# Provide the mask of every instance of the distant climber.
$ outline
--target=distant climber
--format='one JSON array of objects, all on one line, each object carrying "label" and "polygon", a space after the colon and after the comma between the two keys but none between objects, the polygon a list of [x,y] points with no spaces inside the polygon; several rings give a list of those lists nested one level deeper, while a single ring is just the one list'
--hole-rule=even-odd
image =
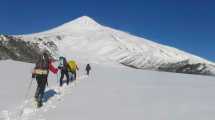
[{"label": "distant climber", "polygon": [[46,89],[47,80],[49,72],[49,70],[55,74],[58,72],[58,69],[56,68],[52,65],[52,61],[49,57],[47,52],[44,52],[41,56],[40,54],[38,61],[37,61],[34,69],[32,73],[32,78],[36,78],[37,83],[37,87],[35,95],[35,99],[37,103],[37,107],[41,107],[43,104],[42,105],[42,100],[44,95],[45,87]]},{"label": "distant climber", "polygon": [[66,75],[67,83],[68,86],[69,84],[69,79],[70,81],[69,76],[68,69],[71,70],[70,66],[69,66],[65,57],[60,57],[59,60],[59,64],[58,69],[62,70],[61,71],[60,84],[61,87],[63,85],[63,81],[64,75]]},{"label": "distant climber", "polygon": [[69,73],[70,71],[72,75],[70,79],[71,81],[76,80],[77,74],[76,75],[76,70],[79,70],[78,66],[76,62],[77,61],[72,60],[71,59],[68,63],[70,67],[69,69]]},{"label": "distant climber", "polygon": [[89,77],[89,75],[91,68],[90,64],[87,64],[85,69],[86,71],[86,73]]}]

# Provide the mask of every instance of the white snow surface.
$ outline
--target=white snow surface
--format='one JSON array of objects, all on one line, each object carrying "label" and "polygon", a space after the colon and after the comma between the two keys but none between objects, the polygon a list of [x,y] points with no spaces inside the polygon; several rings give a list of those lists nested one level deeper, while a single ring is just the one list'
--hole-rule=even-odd
[{"label": "white snow surface", "polygon": [[92,64],[92,72],[89,77],[86,76],[84,70],[85,63],[79,63],[80,69],[78,73],[78,80],[67,86],[60,88],[56,82],[56,76],[52,74],[49,75],[49,85],[46,90],[45,95],[46,101],[44,106],[40,109],[34,109],[32,100],[35,90],[36,83],[34,80],[26,100],[24,101],[25,94],[31,79],[31,71],[34,65],[25,63],[8,60],[9,61],[0,61],[0,71],[1,75],[0,94],[1,98],[0,107],[0,120],[129,120],[133,119],[148,120],[215,120],[215,94],[212,93],[215,91],[215,82],[214,77],[169,73],[132,69],[125,67],[113,66],[109,66],[98,64]]},{"label": "white snow surface", "polygon": [[57,52],[59,56],[63,55],[64,56],[82,61],[87,61],[99,63],[107,63],[107,62],[116,64],[120,63],[124,63],[134,66],[138,68],[143,68],[157,69],[160,65],[170,63],[175,63],[180,62],[188,59],[190,63],[204,63],[214,65],[214,63],[208,61],[202,58],[195,56],[172,47],[167,46],[156,43],[143,38],[137,37],[128,33],[108,27],[101,25],[94,20],[87,16],[83,16],[65,24],[59,26],[53,29],[43,32],[26,35],[21,35],[17,36],[26,40],[34,42],[38,42],[38,38],[48,41],[52,41],[56,44],[58,48]]}]

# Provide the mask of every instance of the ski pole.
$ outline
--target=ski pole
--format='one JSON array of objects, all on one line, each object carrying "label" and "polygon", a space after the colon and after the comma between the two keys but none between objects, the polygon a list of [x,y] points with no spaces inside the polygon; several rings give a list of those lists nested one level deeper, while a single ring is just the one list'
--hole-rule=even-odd
[{"label": "ski pole", "polygon": [[28,96],[30,90],[34,79],[32,78],[29,84],[25,95],[25,99],[23,100],[26,100]]},{"label": "ski pole", "polygon": [[91,70],[91,77],[93,81],[94,79],[95,75],[94,71]]},{"label": "ski pole", "polygon": [[57,73],[57,85],[59,82],[59,73]]},{"label": "ski pole", "polygon": [[25,95],[24,99],[23,103],[24,102],[22,106],[21,105],[20,110],[18,114],[18,118],[20,118],[22,115],[24,111],[24,107],[26,103],[26,98],[27,100],[31,87],[33,82],[33,78],[32,78],[29,84]]}]

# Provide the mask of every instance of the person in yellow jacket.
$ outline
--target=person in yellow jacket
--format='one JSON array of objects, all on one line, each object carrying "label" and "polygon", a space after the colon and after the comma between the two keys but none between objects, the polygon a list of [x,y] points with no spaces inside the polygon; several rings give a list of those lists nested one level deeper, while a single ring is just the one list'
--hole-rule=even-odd
[{"label": "person in yellow jacket", "polygon": [[72,73],[71,81],[72,80],[76,80],[77,74],[76,75],[76,70],[79,70],[78,66],[76,62],[77,61],[72,60],[71,59],[68,63],[71,69],[68,71]]}]

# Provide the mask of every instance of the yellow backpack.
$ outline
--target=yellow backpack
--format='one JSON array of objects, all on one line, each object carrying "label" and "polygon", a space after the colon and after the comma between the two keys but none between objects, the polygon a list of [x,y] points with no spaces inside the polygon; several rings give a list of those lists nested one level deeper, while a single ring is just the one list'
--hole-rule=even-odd
[{"label": "yellow backpack", "polygon": [[68,63],[72,71],[76,71],[77,67],[77,65],[75,61],[74,60],[70,60]]}]

